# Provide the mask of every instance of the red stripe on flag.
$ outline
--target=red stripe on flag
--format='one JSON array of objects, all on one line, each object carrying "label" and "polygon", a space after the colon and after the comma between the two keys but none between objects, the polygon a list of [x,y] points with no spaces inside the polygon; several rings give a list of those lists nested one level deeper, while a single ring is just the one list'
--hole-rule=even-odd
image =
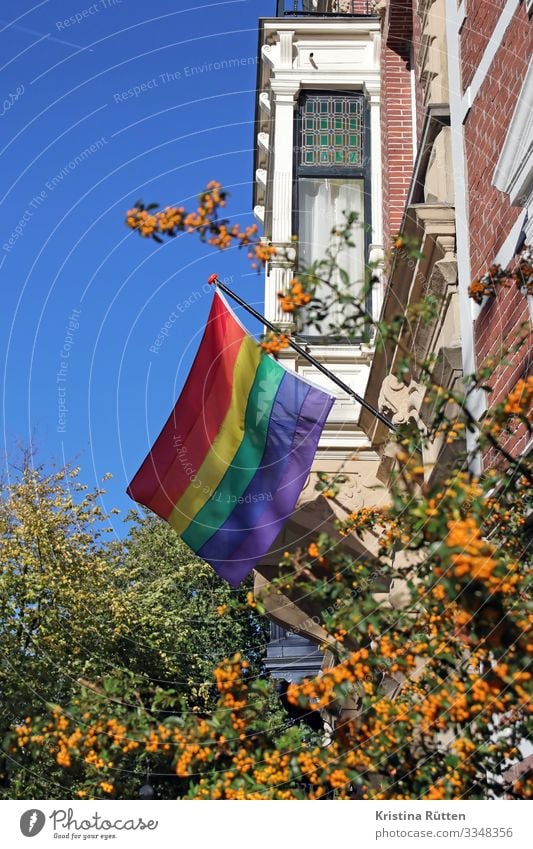
[{"label": "red stripe on flag", "polygon": [[234,366],[245,332],[228,310],[223,300],[215,294],[204,334],[190,372],[177,402],[155,443],[128,488],[129,495],[136,501],[146,506],[164,518],[168,518],[176,502],[191,483],[191,478],[200,466],[223,422],[231,402]]}]

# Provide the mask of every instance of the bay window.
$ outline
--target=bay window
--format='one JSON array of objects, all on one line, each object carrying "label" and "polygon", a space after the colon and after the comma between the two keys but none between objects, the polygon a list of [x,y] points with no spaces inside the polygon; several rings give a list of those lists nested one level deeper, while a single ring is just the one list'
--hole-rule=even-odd
[{"label": "bay window", "polygon": [[[357,222],[352,233],[353,246],[343,245],[337,257],[339,265],[348,273],[354,297],[360,294],[363,283],[369,242],[370,207],[369,126],[364,97],[361,93],[313,92],[303,91],[300,97],[297,124],[297,143],[295,147],[295,225],[298,235],[300,266],[309,266],[312,262],[324,259],[327,249],[332,243],[331,229],[345,224],[345,213],[357,212]],[[340,308],[337,306],[337,315],[331,313],[323,330],[309,328],[309,335],[327,335],[329,326],[338,324],[341,319]],[[318,284],[316,296],[322,298],[326,290]],[[346,305],[341,309],[346,314]]]}]

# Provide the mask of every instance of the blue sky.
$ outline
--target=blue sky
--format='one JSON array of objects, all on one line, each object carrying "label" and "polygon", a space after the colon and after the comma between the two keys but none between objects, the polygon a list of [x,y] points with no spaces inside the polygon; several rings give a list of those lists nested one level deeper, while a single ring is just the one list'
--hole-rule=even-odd
[{"label": "blue sky", "polygon": [[[186,0],[158,0],[153,4],[132,0],[47,0],[33,4],[25,0],[2,0],[0,19],[2,97],[0,105],[0,245],[3,454],[12,459],[17,445],[35,444],[40,461],[81,464],[84,483],[96,486],[107,471],[112,473],[103,507],[128,510],[131,504],[124,491],[176,401],[198,343],[212,297],[204,283],[213,270],[256,305],[262,304],[263,278],[252,271],[243,251],[217,252],[188,235],[159,246],[124,228],[123,213],[137,199],[192,206],[198,193],[210,179],[219,179],[230,191],[229,213],[233,220],[251,224],[253,129],[258,17],[275,13],[275,0],[235,0],[194,4]],[[155,354],[150,349],[173,311],[179,315]],[[115,523],[117,535],[124,532],[120,516]]]}]

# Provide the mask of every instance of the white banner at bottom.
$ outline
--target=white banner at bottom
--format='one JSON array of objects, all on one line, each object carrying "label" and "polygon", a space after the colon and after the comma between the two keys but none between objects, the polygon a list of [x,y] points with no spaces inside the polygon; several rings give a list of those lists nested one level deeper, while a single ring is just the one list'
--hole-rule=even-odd
[{"label": "white banner at bottom", "polygon": [[453,848],[532,849],[533,831],[528,821],[533,813],[527,802],[504,801],[422,802],[411,801],[377,802],[287,802],[147,801],[40,801],[2,801],[0,809],[2,822],[1,843],[8,849],[27,847],[34,849],[79,845],[128,849],[132,847],[154,847],[168,849],[184,846],[202,849],[285,849],[289,846],[304,846],[308,849],[323,849],[341,842],[344,849],[408,847],[412,849]]}]

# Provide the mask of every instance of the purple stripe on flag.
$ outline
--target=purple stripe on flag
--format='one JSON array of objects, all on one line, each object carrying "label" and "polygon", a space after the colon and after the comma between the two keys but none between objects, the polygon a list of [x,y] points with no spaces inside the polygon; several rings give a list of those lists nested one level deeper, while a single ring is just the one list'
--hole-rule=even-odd
[{"label": "purple stripe on flag", "polygon": [[299,416],[291,450],[284,473],[277,490],[273,495],[273,501],[266,504],[253,529],[248,532],[244,542],[227,558],[205,558],[217,572],[222,577],[235,587],[242,581],[267,552],[293,511],[310,471],[321,433],[330,410],[335,399],[312,387],[308,393]]},{"label": "purple stripe on flag", "polygon": [[241,545],[249,533],[253,531],[268,502],[272,503],[284,474],[293,445],[296,430],[306,397],[311,390],[308,384],[287,372],[282,379],[271,413],[264,453],[256,472],[242,495],[243,501],[234,503],[232,512],[223,524],[212,532],[211,536],[197,551],[198,555],[209,563],[212,558],[221,561],[231,557],[233,551]]}]

